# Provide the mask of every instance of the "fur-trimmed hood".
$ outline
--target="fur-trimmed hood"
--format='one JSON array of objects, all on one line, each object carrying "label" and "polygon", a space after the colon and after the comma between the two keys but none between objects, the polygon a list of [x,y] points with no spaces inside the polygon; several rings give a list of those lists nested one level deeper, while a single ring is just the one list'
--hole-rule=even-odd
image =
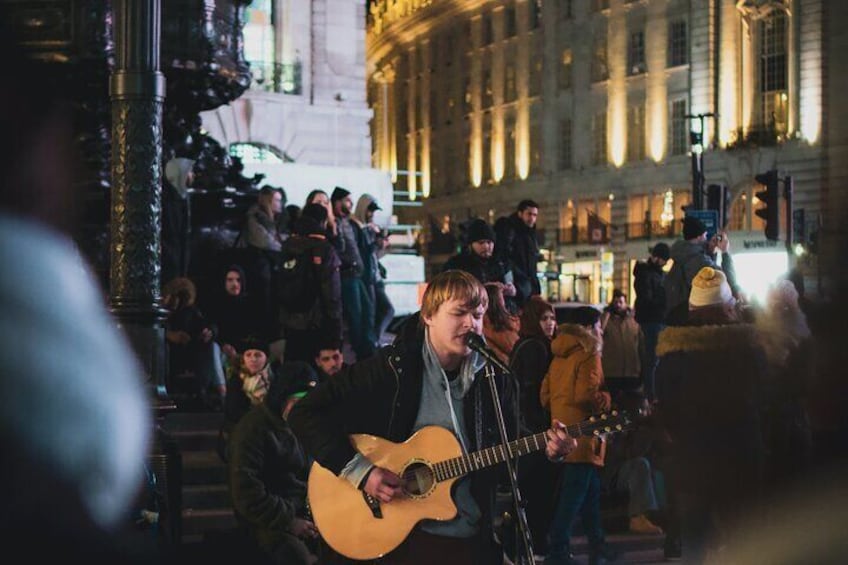
[{"label": "fur-trimmed hood", "polygon": [[733,350],[742,349],[749,349],[758,346],[757,332],[753,324],[729,324],[725,325],[679,326],[669,326],[660,333],[655,354],[659,357],[676,352],[715,352],[722,355],[726,355]]},{"label": "fur-trimmed hood", "polygon": [[567,357],[576,348],[581,348],[585,353],[596,352],[600,352],[602,348],[602,343],[600,339],[591,333],[588,329],[581,325],[566,323],[558,326],[557,333],[557,337],[553,341],[551,345],[551,350],[553,355],[559,357]]}]

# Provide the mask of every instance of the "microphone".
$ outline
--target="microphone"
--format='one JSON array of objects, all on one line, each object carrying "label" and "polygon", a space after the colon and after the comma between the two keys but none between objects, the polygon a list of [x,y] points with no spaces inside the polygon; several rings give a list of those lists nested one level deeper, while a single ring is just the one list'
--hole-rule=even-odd
[{"label": "microphone", "polygon": [[475,351],[482,356],[488,362],[493,365],[501,371],[505,373],[512,373],[509,369],[499,358],[493,350],[486,346],[484,339],[479,335],[473,332],[468,332],[466,335],[466,345],[471,349]]}]

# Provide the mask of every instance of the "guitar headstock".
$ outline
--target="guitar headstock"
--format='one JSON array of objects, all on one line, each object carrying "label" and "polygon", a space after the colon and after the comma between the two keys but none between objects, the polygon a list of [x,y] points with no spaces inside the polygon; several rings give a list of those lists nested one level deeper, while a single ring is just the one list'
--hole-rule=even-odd
[{"label": "guitar headstock", "polygon": [[629,428],[632,422],[627,411],[613,410],[601,414],[592,416],[580,424],[581,429],[585,435],[591,435],[598,436],[611,433],[621,432]]}]

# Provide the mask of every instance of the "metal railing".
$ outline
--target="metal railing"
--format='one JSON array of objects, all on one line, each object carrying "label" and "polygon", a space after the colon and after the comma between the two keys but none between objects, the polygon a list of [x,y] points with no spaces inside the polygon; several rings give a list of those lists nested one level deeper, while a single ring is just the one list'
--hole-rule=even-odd
[{"label": "metal railing", "polygon": [[256,61],[249,61],[252,78],[250,88],[254,90],[287,94],[298,95],[302,94],[302,62],[283,63]]},{"label": "metal railing", "polygon": [[682,231],[682,219],[676,219],[667,223],[656,221],[646,222],[648,221],[630,223],[626,224],[626,238],[629,240],[635,240],[657,238],[674,238]]}]

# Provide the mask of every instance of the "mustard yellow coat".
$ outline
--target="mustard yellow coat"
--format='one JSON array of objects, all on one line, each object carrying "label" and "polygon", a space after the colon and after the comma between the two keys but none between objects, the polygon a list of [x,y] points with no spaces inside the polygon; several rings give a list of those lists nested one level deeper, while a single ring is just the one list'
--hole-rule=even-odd
[{"label": "mustard yellow coat", "polygon": [[[553,359],[542,383],[540,394],[541,405],[549,410],[552,418],[568,425],[576,424],[600,412],[609,405],[609,394],[600,390],[604,382],[601,358],[601,341],[582,326],[571,324],[561,324],[558,329],[558,334],[551,344]],[[591,463],[603,467],[606,443],[595,437],[581,437],[575,450],[566,457],[566,462],[579,463]]]}]

